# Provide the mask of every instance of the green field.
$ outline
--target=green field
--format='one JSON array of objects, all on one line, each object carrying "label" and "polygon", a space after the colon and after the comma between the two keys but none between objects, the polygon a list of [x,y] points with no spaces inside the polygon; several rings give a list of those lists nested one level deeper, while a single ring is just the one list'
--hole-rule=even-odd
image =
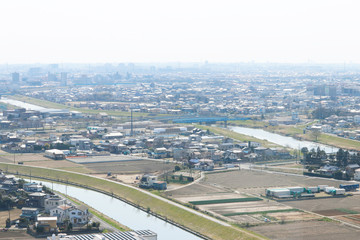
[{"label": "green field", "polygon": [[66,172],[57,170],[8,164],[0,163],[0,169],[7,170],[14,173],[18,172],[19,173],[35,176],[49,177],[65,181],[69,181],[97,188],[119,196],[140,206],[146,209],[148,209],[166,218],[200,233],[212,239],[236,240],[245,239],[264,239],[264,237],[240,228],[231,226],[230,227],[224,226],[178,207],[137,190],[111,181],[71,172]]},{"label": "green field", "polygon": [[243,198],[225,199],[211,200],[193,201],[188,202],[194,205],[199,205],[216,204],[228,203],[243,202],[260,201],[261,201],[264,199],[253,197],[249,198]]}]

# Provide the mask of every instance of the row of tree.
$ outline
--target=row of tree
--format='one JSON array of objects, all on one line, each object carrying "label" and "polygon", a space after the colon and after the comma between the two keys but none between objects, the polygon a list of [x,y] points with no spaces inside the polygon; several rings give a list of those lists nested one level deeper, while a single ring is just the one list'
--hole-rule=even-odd
[{"label": "row of tree", "polygon": [[305,164],[314,165],[321,165],[326,160],[328,160],[332,162],[337,166],[343,168],[347,166],[349,164],[359,164],[360,166],[360,153],[351,153],[348,151],[341,148],[335,153],[337,154],[327,154],[323,149],[322,151],[319,147],[315,150],[316,149],[307,150],[309,149],[305,147],[301,149],[305,163]]}]

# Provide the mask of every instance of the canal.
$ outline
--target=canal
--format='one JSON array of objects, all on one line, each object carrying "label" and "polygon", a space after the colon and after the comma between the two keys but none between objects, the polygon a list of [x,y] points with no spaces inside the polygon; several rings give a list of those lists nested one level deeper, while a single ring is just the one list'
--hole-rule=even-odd
[{"label": "canal", "polygon": [[98,192],[77,187],[44,181],[37,180],[36,182],[41,183],[49,188],[79,200],[102,213],[112,218],[122,224],[134,230],[152,230],[158,234],[158,240],[196,240],[203,239],[160,219],[136,208],[122,201],[107,195]]}]

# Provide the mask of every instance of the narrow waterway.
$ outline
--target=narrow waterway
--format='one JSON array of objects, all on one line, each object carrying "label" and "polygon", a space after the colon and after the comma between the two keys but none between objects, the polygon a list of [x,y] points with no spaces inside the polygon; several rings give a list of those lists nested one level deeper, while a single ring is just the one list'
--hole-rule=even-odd
[{"label": "narrow waterway", "polygon": [[233,131],[242,134],[248,135],[260,139],[269,141],[285,147],[289,147],[295,149],[300,149],[306,146],[309,150],[313,148],[317,149],[317,147],[320,147],[320,149],[326,151],[324,152],[331,153],[335,152],[339,149],[338,148],[312,142],[308,141],[297,140],[297,139],[290,137],[284,136],[266,131],[262,129],[257,129],[242,127],[228,127]]},{"label": "narrow waterway", "polygon": [[134,207],[122,201],[98,192],[71,186],[43,181],[36,181],[54,190],[75,198],[81,201],[102,213],[110,217],[124,225],[134,230],[150,230],[158,234],[158,240],[199,240],[200,238],[184,230],[164,221]]}]

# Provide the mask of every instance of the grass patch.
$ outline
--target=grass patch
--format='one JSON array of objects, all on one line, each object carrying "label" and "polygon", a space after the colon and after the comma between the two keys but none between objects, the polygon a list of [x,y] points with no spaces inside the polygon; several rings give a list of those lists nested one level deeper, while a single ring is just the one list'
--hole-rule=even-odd
[{"label": "grass patch", "polygon": [[135,189],[113,182],[103,179],[96,178],[91,176],[70,172],[65,172],[53,169],[49,169],[1,163],[0,164],[0,169],[7,170],[14,173],[30,174],[34,176],[50,177],[56,179],[60,179],[65,181],[69,181],[97,188],[117,195],[146,209],[148,208],[152,211],[166,218],[200,233],[214,240],[230,240],[264,239],[264,237],[260,237],[250,231],[242,229],[238,229],[231,226],[225,226],[178,207]]},{"label": "grass patch", "polygon": [[247,215],[258,214],[265,215],[269,213],[287,212],[300,212],[300,210],[298,209],[284,209],[280,210],[273,210],[265,211],[249,212],[239,212],[233,213],[223,214],[223,216],[232,216],[243,215]]},{"label": "grass patch", "polygon": [[318,219],[318,221],[331,222],[335,221],[334,220],[330,218],[326,217],[325,217]]},{"label": "grass patch", "polygon": [[228,203],[243,202],[257,201],[261,201],[264,199],[253,197],[249,197],[251,198],[243,198],[225,199],[212,200],[194,201],[193,201],[188,202],[194,205],[199,205],[216,204]]}]

